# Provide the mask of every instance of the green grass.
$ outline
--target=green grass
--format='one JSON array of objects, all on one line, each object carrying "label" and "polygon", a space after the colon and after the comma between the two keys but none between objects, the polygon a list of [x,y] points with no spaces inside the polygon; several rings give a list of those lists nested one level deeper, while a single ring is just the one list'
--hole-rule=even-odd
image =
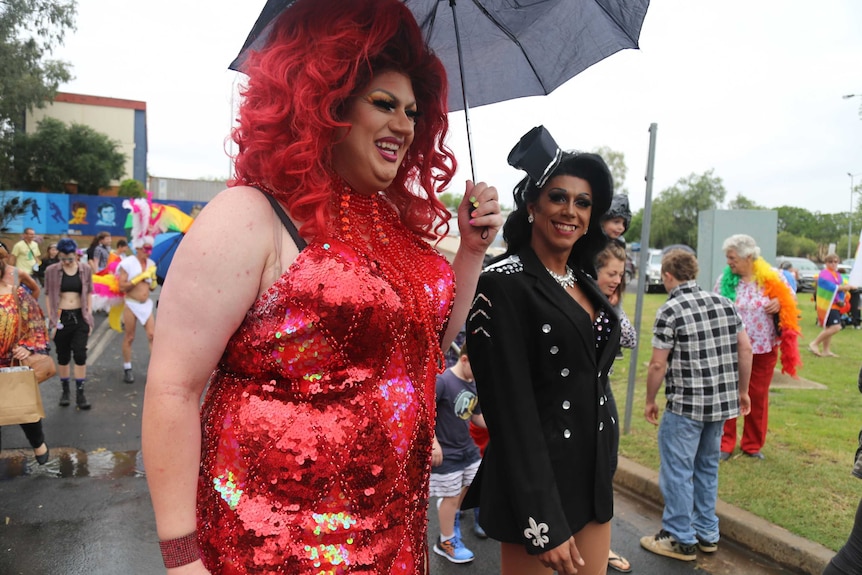
[{"label": "green grass", "polygon": [[[833,337],[832,349],[839,358],[817,358],[807,351],[807,345],[821,330],[815,324],[815,313],[810,294],[799,293],[799,306],[802,313],[800,346],[803,365],[799,370],[800,377],[826,385],[829,389],[773,389],[770,393],[768,436],[763,452],[767,459],[760,461],[737,457],[720,466],[719,497],[726,502],[747,510],[796,534],[836,550],[844,544],[850,531],[862,490],[862,483],[850,474],[862,419],[862,398],[857,387],[857,378],[862,360],[862,332],[846,328]],[[646,422],[643,415],[647,363],[651,354],[651,328],[657,309],[666,299],[666,294],[645,294],[644,298],[630,431],[621,437],[620,454],[652,469],[658,469],[659,461],[656,442],[657,428]],[[625,358],[615,363],[615,372],[611,379],[623,425],[625,421],[630,351],[626,349]],[[636,295],[629,292],[624,301],[624,307],[632,322],[635,316]],[[659,395],[659,406],[664,409],[663,387]]]}]

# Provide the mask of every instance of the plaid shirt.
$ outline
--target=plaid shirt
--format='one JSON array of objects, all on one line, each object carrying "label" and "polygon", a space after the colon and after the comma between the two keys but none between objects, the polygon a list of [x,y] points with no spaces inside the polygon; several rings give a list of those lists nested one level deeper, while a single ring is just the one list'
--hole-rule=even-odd
[{"label": "plaid shirt", "polygon": [[738,333],[745,328],[733,302],[717,294],[703,291],[693,280],[681,284],[670,291],[667,302],[659,308],[653,329],[652,346],[658,349],[671,349],[665,378],[666,386],[667,410],[696,421],[713,422],[735,417],[739,414],[738,393]]}]

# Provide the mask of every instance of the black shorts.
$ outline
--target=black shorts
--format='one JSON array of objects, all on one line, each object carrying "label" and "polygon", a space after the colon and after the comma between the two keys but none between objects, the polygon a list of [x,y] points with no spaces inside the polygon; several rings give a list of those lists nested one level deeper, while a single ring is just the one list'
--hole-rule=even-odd
[{"label": "black shorts", "polygon": [[841,324],[841,313],[839,310],[831,309],[829,312],[825,321],[824,327],[833,326],[831,325]]}]

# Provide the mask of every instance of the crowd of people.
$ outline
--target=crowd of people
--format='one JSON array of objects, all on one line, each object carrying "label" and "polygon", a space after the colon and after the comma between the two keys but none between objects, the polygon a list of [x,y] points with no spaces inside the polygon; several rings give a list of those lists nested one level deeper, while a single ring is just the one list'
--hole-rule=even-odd
[{"label": "crowd of people", "polygon": [[[71,380],[75,385],[74,403],[77,410],[88,411],[92,406],[85,395],[88,341],[95,325],[93,316],[94,278],[110,276],[118,287],[118,296],[124,293],[139,297],[133,290],[138,281],[121,283],[114,275],[115,269],[131,266],[130,259],[138,260],[137,255],[126,255],[129,243],[124,239],[118,239],[116,249],[112,249],[112,238],[105,231],[94,238],[89,255],[71,238],[63,237],[45,248],[44,255],[34,229],[26,228],[20,240],[10,249],[0,241],[0,368],[14,367],[33,354],[49,355],[53,350],[56,360],[56,373],[61,387],[59,406],[66,407],[72,404]],[[20,425],[34,450],[35,461],[42,466],[49,460],[49,452],[42,420]],[[124,381],[132,383],[130,363],[126,365]],[[125,331],[134,330],[135,324],[127,319]],[[146,245],[139,245],[137,252],[147,254]],[[152,330],[151,322],[145,325],[149,334]],[[109,260],[116,262],[109,268]]]}]

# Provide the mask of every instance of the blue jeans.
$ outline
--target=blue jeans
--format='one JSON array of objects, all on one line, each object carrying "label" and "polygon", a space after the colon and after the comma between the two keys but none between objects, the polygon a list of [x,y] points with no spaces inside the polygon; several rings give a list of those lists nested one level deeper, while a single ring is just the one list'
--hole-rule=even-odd
[{"label": "blue jeans", "polygon": [[659,484],[665,503],[662,520],[663,528],[683,544],[694,544],[698,535],[703,541],[714,542],[719,541],[719,527],[715,509],[717,497],[720,444],[724,421],[710,422],[700,422],[666,411],[663,415],[658,433],[658,440],[660,459]]}]

